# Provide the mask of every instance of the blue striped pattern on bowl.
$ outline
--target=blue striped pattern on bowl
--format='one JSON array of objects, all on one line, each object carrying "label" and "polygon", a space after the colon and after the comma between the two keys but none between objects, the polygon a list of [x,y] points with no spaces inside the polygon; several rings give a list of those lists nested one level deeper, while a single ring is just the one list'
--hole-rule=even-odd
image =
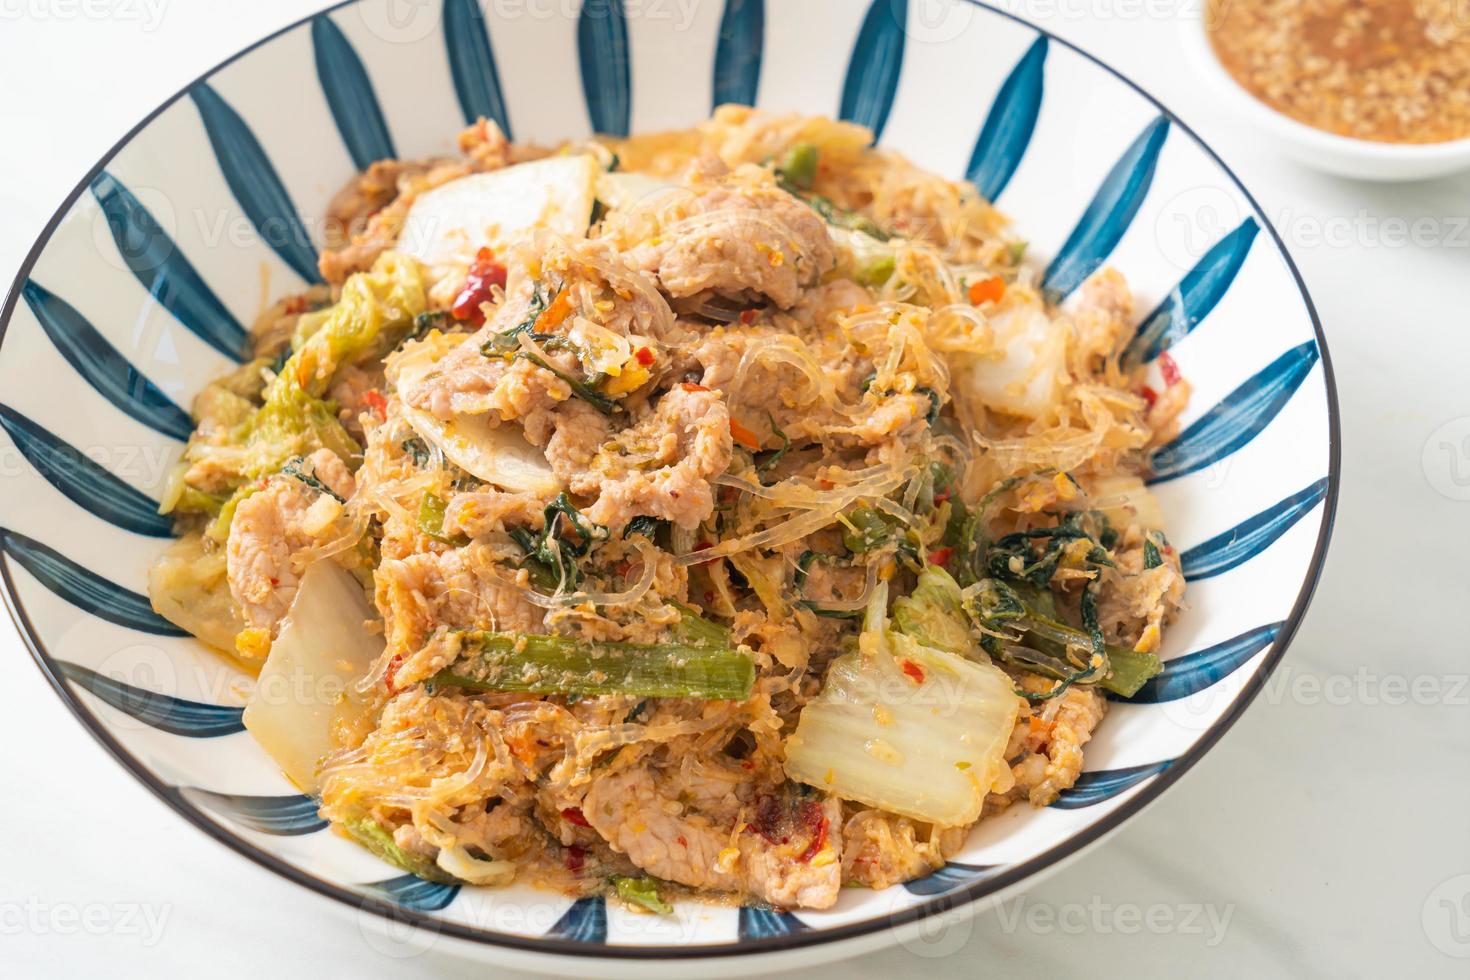
[{"label": "blue striped pattern on bowl", "polygon": [[[192,84],[126,137],[77,187],[22,268],[4,306],[0,358],[0,427],[15,452],[13,491],[0,500],[0,564],[9,603],[39,663],[88,727],[164,800],[250,858],[330,897],[501,948],[616,957],[729,955],[826,943],[914,920],[940,903],[1006,889],[1117,825],[1194,762],[1256,693],[1299,622],[1322,559],[1336,499],[1336,405],[1321,330],[1288,257],[1253,201],[1212,153],[1158,103],[1082,53],[999,11],[959,0],[920,20],[904,0],[785,4],[735,0],[662,15],[615,0],[586,0],[572,16],[489,16],[472,0],[443,0],[396,20],[383,0],[339,6],[269,38]],[[1119,703],[1088,752],[1088,772],[1052,808],[981,826],[946,869],[882,893],[846,889],[836,910],[812,913],[682,903],[671,921],[630,916],[596,898],[576,902],[518,887],[499,892],[422,883],[337,840],[242,731],[243,678],[150,610],[145,569],[170,532],[155,499],[190,427],[184,407],[204,382],[240,361],[264,276],[275,295],[314,283],[326,199],[354,170],[383,155],[447,152],[457,128],[483,114],[522,140],[689,125],[726,100],[843,116],[872,127],[880,142],[943,174],[972,180],[1028,233],[1045,288],[1061,302],[1105,262],[1126,272],[1143,305],[1129,359],[1147,365],[1168,353],[1196,388],[1182,432],[1154,455],[1155,484],[1192,585],[1189,609],[1167,638],[1167,669],[1132,702]]]}]

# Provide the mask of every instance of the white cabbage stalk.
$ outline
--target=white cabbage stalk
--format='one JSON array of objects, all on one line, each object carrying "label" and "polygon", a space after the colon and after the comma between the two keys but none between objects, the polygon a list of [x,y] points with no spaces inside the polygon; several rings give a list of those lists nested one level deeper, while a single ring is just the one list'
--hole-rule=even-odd
[{"label": "white cabbage stalk", "polygon": [[[890,633],[871,614],[858,650],[833,660],[822,692],[803,708],[795,733],[787,740],[786,775],[829,793],[940,826],[966,826],[979,818],[986,796],[1005,771],[1004,753],[1021,704],[1008,677],[999,669],[924,646],[902,634]],[[886,586],[875,590],[875,605],[886,602]]]},{"label": "white cabbage stalk", "polygon": [[355,577],[333,561],[322,559],[309,566],[258,679],[257,687],[243,715],[245,727],[292,781],[306,793],[318,792],[317,764],[332,750],[331,731],[334,725],[349,722],[367,709],[352,686],[384,652],[383,634],[370,631],[366,621],[377,617]]},{"label": "white cabbage stalk", "polygon": [[421,437],[439,447],[447,459],[477,478],[508,491],[555,495],[560,484],[541,450],[527,442],[518,425],[497,425],[486,415],[460,415],[447,422],[428,413],[404,406],[403,416]]},{"label": "white cabbage stalk", "polygon": [[1145,485],[1142,479],[1133,475],[1121,474],[1096,478],[1091,484],[1091,494],[1096,508],[1105,515],[1113,527],[1121,531],[1134,523],[1146,530],[1161,529],[1165,523],[1163,513],[1157,498]]},{"label": "white cabbage stalk", "polygon": [[[543,452],[527,441],[519,425],[498,425],[486,415],[458,415],[448,421],[403,403],[400,413],[419,436],[439,448],[446,458],[478,479],[509,491],[553,495],[560,489],[560,484]],[[428,341],[390,359],[387,374],[398,392],[407,392],[424,380],[433,370],[435,362],[456,345],[444,337],[438,344]]]},{"label": "white cabbage stalk", "polygon": [[493,171],[467,175],[420,194],[408,212],[395,247],[400,252],[417,258],[425,267],[431,300],[435,306],[447,306],[463,284],[466,271],[481,247],[487,246],[502,257],[512,243],[534,229],[545,228],[573,237],[583,237],[589,225],[600,166],[591,155],[581,154],[546,158]]},{"label": "white cabbage stalk", "polygon": [[457,845],[453,847],[440,849],[436,859],[438,867],[455,878],[475,885],[498,886],[509,884],[515,876],[515,866],[513,862],[502,860],[489,860],[477,858],[469,854],[463,846]]},{"label": "white cabbage stalk", "polygon": [[225,553],[222,549],[208,554],[203,550],[201,534],[193,533],[178,540],[153,563],[148,572],[148,592],[153,609],[166,619],[208,644],[227,652],[234,652],[234,636],[245,627],[242,614],[229,589]]},{"label": "white cabbage stalk", "polygon": [[624,210],[653,202],[657,198],[667,192],[680,189],[678,184],[640,173],[618,171],[599,174],[596,179],[596,197],[610,210]]},{"label": "white cabbage stalk", "polygon": [[1038,302],[1009,306],[989,318],[989,325],[994,332],[994,352],[976,356],[955,356],[952,384],[973,399],[996,411],[1031,418],[1039,417],[1056,403],[1066,376],[1067,331],[1054,324]]}]

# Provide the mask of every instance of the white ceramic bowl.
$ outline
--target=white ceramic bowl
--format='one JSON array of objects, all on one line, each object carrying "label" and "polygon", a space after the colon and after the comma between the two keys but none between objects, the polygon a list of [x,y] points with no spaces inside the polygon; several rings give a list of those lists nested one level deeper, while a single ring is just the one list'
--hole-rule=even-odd
[{"label": "white ceramic bowl", "polygon": [[[1013,889],[1114,830],[1197,762],[1259,691],[1301,619],[1324,557],[1338,486],[1337,416],[1327,354],[1309,298],[1270,224],[1226,167],[1157,101],[1085,54],[1000,11],[963,2],[909,11],[904,0],[676,5],[510,5],[484,19],[472,0],[412,4],[365,0],[340,6],[252,45],[159,107],[99,162],[62,204],[14,280],[0,319],[0,427],[12,467],[0,508],[0,564],[8,604],[37,662],[82,724],[165,803],[236,852],[376,927],[399,923],[399,942],[437,942],[506,964],[572,972],[645,977],[652,958],[707,975],[786,968],[913,937],[925,917]],[[155,499],[191,425],[180,405],[237,361],[265,279],[276,296],[314,279],[325,201],[356,168],[379,156],[452,152],[455,131],[481,114],[496,117],[516,139],[537,140],[695,124],[718,102],[752,100],[765,107],[844,115],[872,126],[881,141],[941,174],[970,177],[1016,219],[1049,288],[1064,296],[1104,260],[1126,270],[1140,298],[1136,354],[1147,361],[1166,348],[1195,388],[1182,435],[1155,458],[1156,488],[1190,581],[1189,608],[1167,636],[1167,670],[1133,702],[1116,704],[1087,751],[1087,773],[1050,808],[1017,807],[979,825],[955,860],[934,875],[880,892],[846,888],[834,910],[792,913],[682,901],[673,917],[637,916],[597,899],[571,900],[519,886],[499,891],[428,884],[405,875],[323,828],[312,800],[299,796],[239,724],[251,681],[153,613],[145,597],[147,567],[171,535]]]},{"label": "white ceramic bowl", "polygon": [[1396,144],[1342,136],[1306,125],[1280,112],[1250,94],[1225,69],[1208,40],[1205,17],[1180,16],[1179,25],[1186,54],[1209,86],[1236,112],[1283,153],[1302,164],[1335,175],[1376,181],[1399,182],[1438,177],[1470,169],[1470,138],[1430,144]]}]

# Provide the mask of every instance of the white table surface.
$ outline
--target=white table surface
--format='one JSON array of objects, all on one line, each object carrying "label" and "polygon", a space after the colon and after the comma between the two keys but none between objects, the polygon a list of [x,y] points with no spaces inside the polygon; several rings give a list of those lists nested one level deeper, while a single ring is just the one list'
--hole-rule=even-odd
[{"label": "white table surface", "polygon": [[[1236,169],[1286,239],[1318,304],[1336,371],[1344,428],[1343,491],[1329,560],[1311,611],[1274,681],[1221,743],[1172,790],[1102,847],[1020,896],[911,949],[897,948],[819,971],[851,978],[998,976],[1470,976],[1470,593],[1462,570],[1470,516],[1470,175],[1401,187],[1325,178],[1279,159],[1217,106],[1182,61],[1169,0],[1010,0],[1010,6],[1121,69],[1179,113]],[[291,977],[423,975],[485,976],[486,970],[431,949],[410,961],[383,955],[313,896],[236,857],[176,816],[106,756],[49,691],[5,618],[0,633],[6,691],[0,729],[0,973],[7,977],[211,975]],[[144,113],[237,48],[321,5],[305,0],[0,0],[0,269],[15,269],[54,208],[89,166]]]}]

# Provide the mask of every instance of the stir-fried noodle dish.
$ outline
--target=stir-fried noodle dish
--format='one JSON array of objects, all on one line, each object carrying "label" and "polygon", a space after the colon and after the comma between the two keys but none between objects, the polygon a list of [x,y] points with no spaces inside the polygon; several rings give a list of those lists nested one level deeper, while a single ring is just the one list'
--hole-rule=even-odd
[{"label": "stir-fried noodle dish", "polygon": [[1168,361],[1152,387],[1126,352],[1134,320],[1130,291],[1117,271],[1098,269],[1064,304],[1041,288],[1022,236],[970,186],[924,172],[853,124],[725,106],[695,129],[546,147],[511,143],[486,120],[463,132],[456,157],[374,163],[331,200],[321,285],[278,300],[254,324],[252,360],[204,387],[192,405],[196,427],[164,501],[184,534],[152,567],[149,592],[158,611],[257,675],[247,729],[338,832],[421,878],[491,886],[520,882],[666,912],[680,894],[814,910],[833,906],[842,886],[881,888],[932,872],[963,845],[970,827],[1014,805],[1045,806],[1074,784],[1109,701],[1132,697],[1159,668],[1161,633],[1183,605],[1184,578],[1145,480],[1149,449],[1172,435],[1189,390]]}]

